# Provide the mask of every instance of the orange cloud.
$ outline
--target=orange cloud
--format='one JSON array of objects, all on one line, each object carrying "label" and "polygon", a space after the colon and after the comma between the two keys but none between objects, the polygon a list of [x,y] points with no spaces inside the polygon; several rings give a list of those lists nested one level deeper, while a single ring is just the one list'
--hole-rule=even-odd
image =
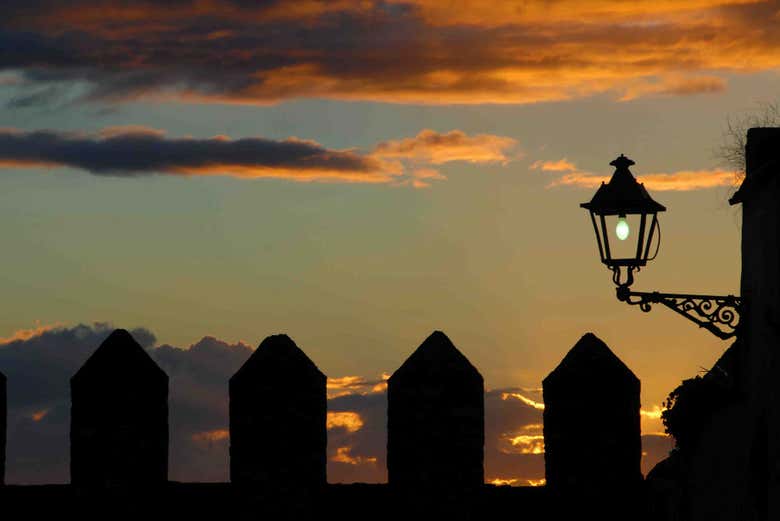
[{"label": "orange cloud", "polygon": [[349,411],[328,411],[327,414],[326,426],[328,430],[339,428],[344,428],[347,432],[352,433],[359,431],[364,425],[364,423],[361,417],[357,412]]},{"label": "orange cloud", "polygon": [[524,403],[538,410],[544,410],[545,407],[543,403],[535,401],[519,393],[514,392],[510,393],[505,391],[501,396],[502,400],[514,399],[519,400]]},{"label": "orange cloud", "polygon": [[[532,423],[521,426],[513,432],[504,433],[499,436],[498,445],[499,451],[505,454],[536,455],[544,454],[544,448],[543,423]],[[517,393],[502,393],[502,400],[515,399],[538,410],[543,409],[543,405],[527,398]]]},{"label": "orange cloud", "polygon": [[565,158],[555,161],[548,161],[538,160],[531,164],[530,169],[533,170],[541,170],[547,172],[554,172],[573,171],[577,170],[576,166]]},{"label": "orange cloud", "polygon": [[530,479],[516,478],[492,478],[486,479],[487,483],[498,486],[533,486],[531,487],[543,486],[547,483],[545,478],[537,479]]},{"label": "orange cloud", "polygon": [[[735,172],[716,169],[714,170],[704,170],[692,171],[684,170],[671,173],[654,173],[637,176],[638,181],[644,184],[647,189],[658,191],[688,191],[713,188],[724,186],[735,186],[737,182]],[[611,177],[592,174],[585,172],[572,172],[550,182],[546,187],[550,188],[568,186],[593,189],[598,187],[603,182],[608,182]]]},{"label": "orange cloud", "polygon": [[505,439],[511,447],[503,448],[502,451],[508,454],[522,454],[526,455],[531,454],[544,454],[544,436],[540,434],[533,435],[523,434],[518,435],[506,435]]},{"label": "orange cloud", "polygon": [[326,385],[327,389],[341,389],[350,388],[358,386],[363,386],[367,380],[363,377],[359,376],[344,376],[342,377],[328,377]]},{"label": "orange cloud", "polygon": [[[722,74],[773,70],[780,66],[780,39],[777,32],[777,6],[773,1],[753,0],[634,1],[610,0],[571,2],[532,0],[521,2],[466,0],[390,0],[398,7],[377,0],[228,3],[211,0],[185,0],[174,4],[110,5],[98,0],[74,0],[61,6],[48,2],[37,7],[21,0],[6,0],[2,46],[15,49],[13,65],[26,83],[85,82],[91,89],[84,99],[110,101],[143,99],[264,104],[295,98],[321,98],[427,104],[528,103],[575,99],[601,94],[624,100],[645,96],[715,93],[726,88]],[[12,104],[27,105],[40,92],[25,87]],[[210,20],[213,30],[202,30],[202,20]]]},{"label": "orange cloud", "polygon": [[[478,134],[471,137],[459,130],[453,130],[442,134],[429,129],[425,129],[420,132],[415,137],[383,142],[378,144],[372,153],[374,157],[386,159],[403,159],[437,165],[455,161],[461,161],[473,163],[506,163],[512,159],[508,152],[517,145],[517,141],[509,137],[486,134]],[[431,174],[431,170],[425,170],[424,173]]]},{"label": "orange cloud", "polygon": [[583,188],[596,188],[609,181],[610,176],[603,176],[592,174],[585,172],[572,172],[552,181],[547,186],[547,188],[554,188],[564,186],[571,186]]},{"label": "orange cloud", "polygon": [[701,170],[697,171],[679,171],[668,174],[664,173],[643,175],[638,177],[639,181],[644,183],[647,189],[662,191],[685,191],[703,189],[725,186],[734,186],[737,182],[735,172],[731,171],[717,170]]},{"label": "orange cloud", "polygon": [[327,381],[327,386],[328,398],[331,399],[353,394],[364,395],[384,392],[387,387],[387,381],[390,375],[384,372],[376,379],[369,379],[359,376],[329,377]]},{"label": "orange cloud", "polygon": [[371,393],[378,393],[385,392],[387,389],[388,381],[391,375],[383,371],[380,375],[380,381],[374,384],[371,389]]},{"label": "orange cloud", "polygon": [[36,325],[32,328],[26,329],[21,329],[14,331],[9,337],[0,338],[0,345],[5,345],[17,341],[26,341],[63,326],[63,323],[58,323],[43,325],[36,321]]},{"label": "orange cloud", "polygon": [[372,457],[354,456],[351,454],[352,446],[343,446],[336,449],[335,455],[331,457],[331,461],[353,465],[364,465],[369,464],[374,466],[377,462],[377,457]]},{"label": "orange cloud", "polygon": [[485,482],[498,486],[511,486],[516,484],[521,480],[518,478],[487,478]]},{"label": "orange cloud", "polygon": [[321,169],[315,168],[307,171],[294,168],[266,167],[247,167],[242,165],[224,164],[214,164],[200,167],[184,167],[170,168],[168,172],[186,176],[223,176],[241,179],[283,179],[306,183],[310,182],[333,183],[387,184],[394,180],[396,176],[400,175],[399,171],[385,170],[381,169],[365,172],[351,172],[334,169]]},{"label": "orange cloud", "polygon": [[633,22],[639,19],[644,19],[649,23],[695,16],[703,11],[720,7],[744,4],[754,4],[761,0],[687,0],[683,2],[675,0],[635,0],[628,2],[621,0],[589,0],[585,2],[547,2],[539,0],[534,1],[516,2],[473,0],[459,0],[448,2],[436,0],[391,0],[389,2],[415,5],[430,24],[441,25],[471,24],[487,27],[511,24],[542,23],[552,20],[559,22],[600,23]]},{"label": "orange cloud", "polygon": [[385,381],[375,384],[371,389],[371,393],[381,393],[386,392],[388,386],[387,382],[387,378],[385,378]]}]

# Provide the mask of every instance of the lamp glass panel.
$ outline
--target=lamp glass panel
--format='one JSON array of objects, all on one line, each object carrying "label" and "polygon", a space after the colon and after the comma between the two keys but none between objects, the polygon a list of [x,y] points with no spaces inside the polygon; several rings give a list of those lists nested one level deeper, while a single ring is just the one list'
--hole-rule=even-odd
[{"label": "lamp glass panel", "polygon": [[[610,255],[613,260],[622,259],[632,259],[636,258],[638,241],[640,239],[641,215],[633,214],[628,214],[624,216],[613,215],[605,216],[606,232],[609,243]],[[648,230],[645,229],[644,236],[646,240]]]}]

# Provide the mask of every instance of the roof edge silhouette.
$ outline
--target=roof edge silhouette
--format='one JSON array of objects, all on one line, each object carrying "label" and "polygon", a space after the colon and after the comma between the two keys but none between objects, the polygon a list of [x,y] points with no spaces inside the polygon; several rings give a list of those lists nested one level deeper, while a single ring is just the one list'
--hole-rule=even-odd
[{"label": "roof edge silhouette", "polygon": [[75,383],[98,374],[102,376],[107,376],[105,373],[119,356],[124,363],[131,362],[135,365],[127,369],[137,370],[139,366],[144,366],[167,381],[168,376],[149,354],[134,338],[126,329],[118,328],[111,332],[108,336],[88,358],[71,378],[71,383]]},{"label": "roof edge silhouette", "polygon": [[414,370],[418,367],[433,363],[439,359],[451,358],[464,368],[469,370],[481,379],[483,378],[479,371],[460,350],[456,347],[445,333],[439,330],[436,330],[431,333],[388,379],[388,383]]},{"label": "roof edge silhouette", "polygon": [[588,332],[571,348],[561,361],[543,380],[544,385],[555,382],[569,372],[571,367],[580,367],[597,366],[603,368],[611,364],[610,372],[614,368],[615,373],[638,384],[640,380],[622,360],[599,338],[593,332]]},{"label": "roof edge silhouette", "polygon": [[230,382],[239,381],[266,364],[272,364],[286,359],[326,379],[326,375],[322,372],[308,355],[286,334],[282,333],[267,336],[258,346],[244,363],[230,378]]}]

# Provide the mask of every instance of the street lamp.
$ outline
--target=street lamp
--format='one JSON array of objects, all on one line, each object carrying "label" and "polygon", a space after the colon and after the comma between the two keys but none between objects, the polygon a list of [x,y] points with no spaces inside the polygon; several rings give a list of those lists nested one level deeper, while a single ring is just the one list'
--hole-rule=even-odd
[{"label": "street lamp", "polygon": [[643,185],[636,180],[628,168],[636,163],[622,155],[610,163],[616,169],[608,183],[602,183],[591,200],[580,205],[589,211],[597,242],[601,262],[611,270],[618,300],[633,305],[638,305],[642,311],[649,312],[653,303],[659,303],[682,315],[721,338],[725,339],[736,336],[740,320],[741,299],[732,295],[724,296],[632,291],[630,287],[634,281],[634,274],[656,257],[660,246],[660,227],[657,214],[666,210],[664,206],[653,200]]}]

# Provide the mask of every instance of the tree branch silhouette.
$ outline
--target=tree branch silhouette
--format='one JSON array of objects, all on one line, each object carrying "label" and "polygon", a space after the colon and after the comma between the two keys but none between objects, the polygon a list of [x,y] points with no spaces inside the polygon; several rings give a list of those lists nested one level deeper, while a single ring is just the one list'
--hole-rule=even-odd
[{"label": "tree branch silhouette", "polygon": [[780,126],[780,102],[759,102],[756,108],[740,116],[728,116],[726,126],[723,132],[721,144],[716,152],[716,157],[726,165],[734,170],[737,177],[737,185],[744,178],[746,165],[745,148],[748,129],[756,127],[775,127]]}]

